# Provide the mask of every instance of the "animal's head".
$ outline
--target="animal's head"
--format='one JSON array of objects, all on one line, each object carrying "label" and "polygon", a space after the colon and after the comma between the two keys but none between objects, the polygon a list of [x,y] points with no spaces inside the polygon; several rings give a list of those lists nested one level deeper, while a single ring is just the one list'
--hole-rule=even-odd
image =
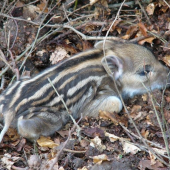
[{"label": "animal's head", "polygon": [[[106,41],[105,45],[106,53],[105,57],[102,59],[102,63],[106,70],[113,73],[115,80],[119,81],[120,82],[122,86],[122,90],[121,91],[123,95],[127,96],[131,96],[131,97],[136,94],[141,94],[147,92],[147,88],[149,90],[164,88],[167,84],[167,80],[169,84],[170,82],[170,76],[168,76],[169,70],[169,69],[162,65],[155,57],[151,52],[144,47],[139,45],[128,43],[118,43],[110,41]],[[101,41],[94,46],[97,48],[103,49],[103,42]]]}]

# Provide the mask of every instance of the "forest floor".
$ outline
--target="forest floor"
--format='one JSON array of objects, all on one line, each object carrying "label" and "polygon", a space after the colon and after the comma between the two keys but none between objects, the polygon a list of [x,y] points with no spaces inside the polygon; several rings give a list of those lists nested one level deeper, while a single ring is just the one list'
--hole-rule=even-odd
[{"label": "forest floor", "polygon": [[[163,0],[126,1],[116,0],[86,0],[82,1],[76,0],[57,1],[51,0],[1,0],[0,5],[0,59],[1,93],[13,80],[28,76],[32,76],[43,70],[51,65],[56,63],[79,52],[92,48],[95,43],[100,40],[108,39],[116,41],[137,43],[146,47],[153,52],[157,59],[169,68],[170,64],[170,2]],[[98,118],[86,117],[76,121],[82,130],[78,131],[73,122],[68,123],[63,129],[48,137],[40,137],[35,144],[18,135],[16,129],[10,128],[4,137],[3,141],[0,145],[0,170],[12,169],[17,170],[37,169],[82,170],[166,170],[170,169],[170,107],[170,90],[168,89],[156,90],[151,93],[144,94],[125,101],[126,109],[123,109],[120,114],[110,114],[106,117],[102,116]]]}]

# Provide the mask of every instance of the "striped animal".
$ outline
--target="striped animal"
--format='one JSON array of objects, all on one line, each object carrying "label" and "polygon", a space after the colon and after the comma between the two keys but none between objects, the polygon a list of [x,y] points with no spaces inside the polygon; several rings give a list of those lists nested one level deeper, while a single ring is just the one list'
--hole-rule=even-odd
[{"label": "striped animal", "polygon": [[[110,41],[106,41],[105,48],[105,58],[103,54],[103,42],[101,41],[96,44],[94,48],[88,51],[80,53],[63,61],[62,62],[47,69],[34,77],[27,80],[19,80],[9,87],[1,94],[0,101],[0,113],[2,113],[4,118],[4,127],[0,135],[0,142],[2,141],[3,137],[10,125],[15,126],[18,130],[19,134],[31,140],[37,139],[41,135],[47,136],[62,128],[62,126],[66,124],[70,118],[62,101],[61,98],[62,97],[70,112],[75,119],[81,116],[97,116],[99,110],[103,110],[111,112],[120,112],[122,108],[122,104],[112,78],[115,79],[119,91],[123,98],[132,97],[137,94],[141,94],[147,92],[147,91],[143,84],[150,90],[158,88],[163,88],[166,84],[168,69],[157,61],[151,52],[145,48],[141,46],[129,43],[119,43]],[[53,83],[60,96],[58,96],[52,86]],[[108,74],[108,70],[112,72],[113,77],[111,78]],[[48,83],[50,78],[52,84]]]}]

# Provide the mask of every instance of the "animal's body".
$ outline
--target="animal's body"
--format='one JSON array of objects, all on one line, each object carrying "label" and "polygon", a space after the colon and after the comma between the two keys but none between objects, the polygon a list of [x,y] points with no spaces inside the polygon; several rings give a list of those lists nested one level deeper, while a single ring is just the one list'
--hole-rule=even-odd
[{"label": "animal's body", "polygon": [[107,73],[108,69],[113,73],[113,77],[116,81],[117,86],[121,95],[125,98],[132,97],[136,94],[141,94],[147,91],[143,84],[150,90],[157,88],[163,88],[166,84],[168,69],[157,61],[151,52],[145,48],[138,45],[127,43],[124,44],[107,41],[106,44],[106,58],[103,57],[103,41],[96,44],[94,49],[78,54],[70,58],[65,60],[58,64],[47,69],[36,76],[27,80],[21,80],[17,81],[3,92],[0,98],[0,110],[4,117],[4,127],[0,135],[0,143],[2,140],[4,135],[11,124],[17,127],[19,133],[23,136],[30,139],[36,139],[41,135],[47,136],[62,128],[62,127],[69,120],[69,116],[63,103],[49,82],[48,78],[50,79],[58,92],[63,99],[74,118],[78,118],[81,114],[84,116],[97,116],[99,110],[103,110],[111,112],[120,112],[122,108],[122,104],[112,78]]}]

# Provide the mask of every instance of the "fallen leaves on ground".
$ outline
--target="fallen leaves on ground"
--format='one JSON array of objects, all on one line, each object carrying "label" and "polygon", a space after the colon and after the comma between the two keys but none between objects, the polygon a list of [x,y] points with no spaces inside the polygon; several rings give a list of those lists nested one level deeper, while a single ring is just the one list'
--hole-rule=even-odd
[{"label": "fallen leaves on ground", "polygon": [[[142,7],[133,1],[126,1],[116,21],[112,25],[122,1],[113,2],[104,0],[66,1],[49,2],[45,0],[31,2],[31,4],[26,1],[13,1],[0,1],[0,7],[1,13],[6,14],[0,18],[0,47],[10,65],[21,65],[26,57],[36,68],[36,73],[43,69],[51,64],[55,64],[68,57],[82,51],[92,48],[95,41],[94,37],[105,37],[107,31],[110,29],[109,36],[117,37],[140,44],[152,49],[157,58],[163,61],[165,65],[170,66],[170,25],[169,6],[163,1],[152,1],[154,2],[139,1]],[[168,168],[155,157],[152,152],[143,149],[143,144],[134,127],[123,109],[120,114],[114,113],[109,113],[105,111],[99,111],[100,119],[87,117],[83,118],[79,124],[82,129],[80,133],[73,131],[70,139],[67,141],[68,136],[73,123],[67,124],[64,129],[59,131],[51,137],[42,137],[37,140],[37,146],[35,147],[32,142],[20,137],[15,129],[9,129],[3,141],[0,145],[0,169],[25,169],[29,167],[31,169],[47,169],[54,163],[53,169],[66,170],[76,169],[81,170],[88,170],[89,166],[93,170],[107,170],[113,167],[123,170],[139,169],[140,170],[150,169],[157,170],[168,170]],[[155,104],[155,108],[160,118],[162,125],[166,121],[164,128],[164,136],[161,130],[154,111],[152,102],[148,94],[136,97],[125,102],[131,117],[138,129],[144,139],[152,142],[153,146],[149,143],[149,147],[162,156],[164,161],[168,163],[167,159],[163,155],[167,154],[165,148],[163,136],[169,139],[169,128],[170,118],[169,114],[170,92],[166,90],[163,97],[159,91],[152,92]],[[25,63],[24,68],[20,71],[20,75],[28,78],[32,74],[33,66]],[[83,34],[93,39],[91,40],[83,38],[72,30],[63,28],[64,23],[69,25]],[[5,89],[13,76],[11,72],[5,73]],[[24,54],[21,60],[13,62],[20,54]],[[0,68],[4,68],[4,63],[1,61]],[[129,128],[123,128],[123,125]],[[58,162],[55,161],[57,156]]]}]

